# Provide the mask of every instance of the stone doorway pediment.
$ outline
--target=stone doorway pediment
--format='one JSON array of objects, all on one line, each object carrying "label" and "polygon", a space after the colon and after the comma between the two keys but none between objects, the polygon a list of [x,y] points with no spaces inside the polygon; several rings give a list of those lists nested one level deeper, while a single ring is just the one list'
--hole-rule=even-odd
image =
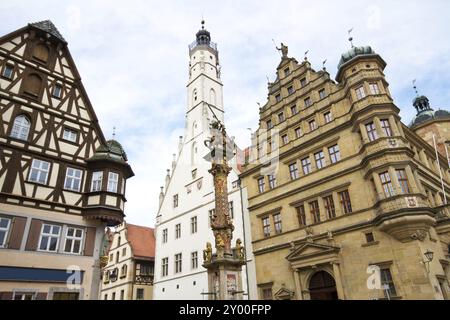
[{"label": "stone doorway pediment", "polygon": [[[306,266],[308,265],[326,262],[332,260],[337,257],[340,251],[339,247],[324,244],[320,244],[316,243],[307,242],[302,244],[301,244],[290,253],[286,258],[293,265],[298,263],[307,262]],[[315,261],[317,263],[311,263]],[[299,265],[295,267],[300,267]]]},{"label": "stone doorway pediment", "polygon": [[290,300],[294,298],[295,292],[288,289],[284,287],[281,287],[274,295],[275,299],[280,300]]}]

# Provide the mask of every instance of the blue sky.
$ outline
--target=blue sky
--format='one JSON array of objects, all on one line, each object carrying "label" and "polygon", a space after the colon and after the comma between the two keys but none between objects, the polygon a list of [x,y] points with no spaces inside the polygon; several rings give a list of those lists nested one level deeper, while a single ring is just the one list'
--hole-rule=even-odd
[{"label": "blue sky", "polygon": [[387,61],[385,73],[396,104],[400,109],[403,122],[409,123],[415,113],[410,101],[414,98],[411,80],[416,79],[420,93],[428,96],[433,107],[450,109],[450,42],[448,38],[450,30],[450,1],[421,1],[283,1],[283,5],[274,1],[98,1],[41,1],[2,1],[0,5],[1,34],[9,33],[29,23],[46,19],[52,20],[67,41],[89,96],[106,137],[111,137],[113,125],[117,127],[116,138],[123,144],[136,175],[128,182],[126,214],[129,222],[153,226],[158,204],[159,186],[163,185],[165,175],[177,146],[178,136],[184,134],[184,113],[186,109],[186,87],[188,72],[188,46],[194,39],[203,15],[214,42],[218,43],[224,89],[227,131],[236,137],[240,147],[250,144],[248,127],[256,129],[258,122],[258,107],[256,102],[265,103],[267,96],[267,75],[272,82],[280,58],[271,39],[289,45],[289,54],[301,62],[305,51],[309,50],[308,58],[316,70],[322,68],[322,61],[327,59],[327,69],[334,79],[341,54],[349,49],[347,30],[353,28],[354,45],[369,45]]}]

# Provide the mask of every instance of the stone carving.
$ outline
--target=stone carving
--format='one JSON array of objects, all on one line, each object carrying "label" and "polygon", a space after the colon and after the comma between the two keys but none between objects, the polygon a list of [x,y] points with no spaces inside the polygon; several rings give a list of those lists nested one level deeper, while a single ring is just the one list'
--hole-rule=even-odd
[{"label": "stone carving", "polygon": [[287,46],[282,43],[281,42],[281,46],[280,48],[276,47],[276,49],[282,52],[282,57],[285,58],[287,57],[288,51],[288,46]]},{"label": "stone carving", "polygon": [[204,262],[211,262],[212,256],[212,246],[210,242],[207,242],[205,251],[204,249],[203,252],[203,258]]},{"label": "stone carving", "polygon": [[416,230],[415,232],[411,234],[411,238],[415,240],[417,240],[424,241],[424,240],[426,237],[427,232],[426,232],[423,230]]},{"label": "stone carving", "polygon": [[236,246],[235,248],[237,256],[238,259],[243,260],[244,258],[244,246],[243,248],[241,239],[238,238],[236,241]]}]

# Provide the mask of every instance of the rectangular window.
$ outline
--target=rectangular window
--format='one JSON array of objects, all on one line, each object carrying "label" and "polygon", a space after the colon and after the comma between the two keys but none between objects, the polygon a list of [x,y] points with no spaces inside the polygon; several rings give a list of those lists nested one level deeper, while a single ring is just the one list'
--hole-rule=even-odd
[{"label": "rectangular window", "polygon": [[281,140],[282,138],[282,145],[284,145],[288,144],[289,141],[288,136],[289,135],[286,134],[282,135]]},{"label": "rectangular window", "polygon": [[8,238],[9,229],[11,224],[11,220],[6,218],[0,218],[0,248],[4,248],[6,244],[7,236]]},{"label": "rectangular window", "polygon": [[117,193],[118,182],[119,176],[118,174],[113,172],[109,172],[108,174],[108,178],[107,191],[110,192]]},{"label": "rectangular window", "polygon": [[380,94],[379,88],[377,83],[369,83],[369,86],[371,94],[374,95]]},{"label": "rectangular window", "polygon": [[77,138],[77,132],[73,130],[65,128],[64,127],[63,134],[63,139],[67,141],[74,142],[76,142]]},{"label": "rectangular window", "polygon": [[387,137],[391,137],[392,136],[392,132],[390,124],[388,119],[382,119],[380,120],[382,129],[384,133]]},{"label": "rectangular window", "polygon": [[42,226],[39,244],[39,250],[42,251],[56,252],[58,249],[61,227],[56,225],[44,224]]},{"label": "rectangular window", "polygon": [[169,265],[168,257],[162,259],[162,275],[163,277],[168,275],[168,263]]},{"label": "rectangular window", "polygon": [[303,204],[297,207],[296,208],[298,221],[300,226],[306,226],[307,224],[306,219],[306,215],[304,206]]},{"label": "rectangular window", "polygon": [[290,73],[290,69],[288,68],[287,67],[284,71],[285,76],[288,76]]},{"label": "rectangular window", "polygon": [[276,186],[276,179],[275,175],[271,174],[273,175],[268,175],[269,187],[270,189],[274,189]]},{"label": "rectangular window", "polygon": [[296,138],[300,138],[302,135],[302,131],[300,127],[299,127],[295,129],[295,134]]},{"label": "rectangular window", "polygon": [[78,192],[80,189],[82,177],[82,171],[78,169],[68,167],[66,171],[66,175],[64,185],[64,189]]},{"label": "rectangular window", "polygon": [[365,233],[366,242],[369,243],[375,242],[374,241],[374,236],[372,232],[368,232],[370,233]]},{"label": "rectangular window", "polygon": [[31,168],[28,180],[32,182],[38,182],[36,183],[46,184],[49,172],[50,164],[49,162],[44,161],[36,159],[33,159]]},{"label": "rectangular window", "polygon": [[260,177],[259,179],[258,177],[258,187],[259,193],[263,193],[265,190],[265,182],[264,177]]},{"label": "rectangular window", "polygon": [[278,114],[278,120],[280,124],[282,122],[285,121],[285,117],[283,112],[282,112]]},{"label": "rectangular window", "polygon": [[300,81],[301,87],[305,87],[307,85],[307,81],[306,78],[302,78]]},{"label": "rectangular window", "polygon": [[116,296],[116,294],[114,291],[112,294],[112,300],[115,300]]},{"label": "rectangular window", "polygon": [[366,96],[365,91],[363,86],[359,86],[361,87],[356,88],[356,95],[358,100],[359,100],[365,97]]},{"label": "rectangular window", "polygon": [[292,105],[294,106],[291,106],[290,111],[291,109],[291,115],[293,116],[297,114],[298,113],[298,109],[296,105]]},{"label": "rectangular window", "polygon": [[53,89],[53,91],[52,96],[56,98],[61,98],[62,96],[62,87],[63,86],[56,84]]},{"label": "rectangular window", "polygon": [[333,197],[332,195],[328,195],[330,196],[323,197],[323,200],[325,209],[328,219],[331,219],[336,217],[335,208],[334,204]]},{"label": "rectangular window", "polygon": [[279,94],[278,93],[275,97],[276,102],[277,102],[281,101],[281,95]]},{"label": "rectangular window", "polygon": [[339,196],[341,204],[342,211],[346,214],[351,213],[352,211],[352,207],[348,190],[343,190],[345,191],[339,192]]},{"label": "rectangular window", "polygon": [[125,256],[126,254],[126,248],[123,248],[122,251],[122,256]]},{"label": "rectangular window", "polygon": [[64,251],[65,253],[80,254],[81,252],[83,237],[83,229],[68,227],[67,229],[65,241]]},{"label": "rectangular window", "polygon": [[312,171],[311,167],[311,163],[309,157],[308,157],[306,158],[305,158],[301,160],[303,173],[305,174],[305,175],[310,173]]},{"label": "rectangular window", "polygon": [[198,252],[196,251],[191,253],[191,269],[197,269],[198,267]]},{"label": "rectangular window", "polygon": [[291,86],[289,86],[287,90],[289,95],[293,93],[294,91],[293,87]]},{"label": "rectangular window", "polygon": [[269,237],[270,235],[270,221],[268,216],[263,218],[262,219],[263,233],[264,237]]},{"label": "rectangular window", "polygon": [[168,229],[166,228],[167,229],[163,229],[162,241],[163,243],[167,243],[168,239]]},{"label": "rectangular window", "polygon": [[387,171],[385,172],[379,174],[379,175],[384,192],[385,196],[388,197],[394,196],[395,194],[392,184],[390,176],[388,172]]},{"label": "rectangular window", "polygon": [[324,119],[325,123],[328,123],[332,121],[332,116],[330,111],[325,113],[324,114]]},{"label": "rectangular window", "polygon": [[211,226],[215,212],[215,209],[211,209],[210,211],[209,209],[209,223]]},{"label": "rectangular window", "polygon": [[381,268],[381,284],[384,291],[385,298],[392,297],[397,295],[394,283],[392,277],[391,273],[390,268]]},{"label": "rectangular window", "polygon": [[310,122],[309,120],[309,125],[310,131],[313,131],[317,129],[317,125],[315,120],[311,120]]},{"label": "rectangular window", "polygon": [[176,224],[175,229],[175,238],[177,239],[181,237],[181,224]]},{"label": "rectangular window", "polygon": [[366,124],[366,130],[368,135],[369,141],[373,141],[377,139],[378,138],[376,128],[374,123],[373,122],[369,122],[371,123]]},{"label": "rectangular window", "polygon": [[339,161],[340,159],[340,152],[339,147],[336,143],[336,145],[329,147],[328,149],[331,162],[331,163],[335,163]]},{"label": "rectangular window", "polygon": [[6,65],[3,71],[2,75],[5,77],[9,79],[12,79],[13,75],[13,72],[14,68],[10,65]]},{"label": "rectangular window", "polygon": [[325,167],[326,163],[325,162],[325,156],[323,151],[320,151],[314,154],[317,169],[321,169],[321,168]]},{"label": "rectangular window", "polygon": [[310,107],[312,105],[312,101],[310,97],[306,97],[308,98],[304,99],[304,104],[306,108]]},{"label": "rectangular window", "polygon": [[275,234],[279,234],[282,233],[282,227],[281,214],[279,213],[273,215],[274,223]]},{"label": "rectangular window", "polygon": [[234,212],[233,201],[230,201],[229,204],[229,214],[231,219],[234,219]]},{"label": "rectangular window", "polygon": [[273,300],[272,292],[272,288],[270,287],[268,288],[262,288],[262,292],[263,300]]},{"label": "rectangular window", "polygon": [[267,129],[272,129],[273,127],[272,121],[271,120],[267,120],[266,123]]},{"label": "rectangular window", "polygon": [[318,223],[321,221],[320,217],[320,213],[318,201],[316,200],[313,201],[309,203],[311,216],[312,216],[313,220],[314,223]]},{"label": "rectangular window", "polygon": [[193,217],[191,217],[191,232],[192,234],[197,233],[197,217],[195,216]]},{"label": "rectangular window", "polygon": [[175,255],[175,273],[179,273],[182,272],[182,255],[183,254],[179,253]]},{"label": "rectangular window", "polygon": [[403,194],[411,193],[410,192],[406,171],[404,169],[397,169],[396,172],[398,180],[399,183]]},{"label": "rectangular window", "polygon": [[121,290],[120,293],[120,300],[124,300],[124,290]]},{"label": "rectangular window", "polygon": [[174,208],[178,207],[178,194],[177,194],[173,196],[173,206]]},{"label": "rectangular window", "polygon": [[91,191],[92,192],[101,191],[102,187],[102,182],[103,172],[101,171],[96,171],[98,172],[93,172],[92,176]]},{"label": "rectangular window", "polygon": [[142,288],[137,288],[136,291],[136,300],[144,300],[144,289]]},{"label": "rectangular window", "polygon": [[19,292],[15,291],[14,294],[13,300],[35,300],[36,298],[36,292]]},{"label": "rectangular window", "polygon": [[291,180],[295,180],[299,178],[299,175],[297,163],[293,163],[289,165],[289,169]]},{"label": "rectangular window", "polygon": [[326,94],[325,89],[321,89],[320,91],[319,89],[319,95],[320,99],[324,99],[326,96]]}]

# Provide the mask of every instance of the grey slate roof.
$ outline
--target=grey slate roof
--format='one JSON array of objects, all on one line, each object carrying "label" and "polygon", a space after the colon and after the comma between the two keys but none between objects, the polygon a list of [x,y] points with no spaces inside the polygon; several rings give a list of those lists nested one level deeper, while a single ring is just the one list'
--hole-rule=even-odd
[{"label": "grey slate roof", "polygon": [[29,23],[29,25],[44,31],[52,35],[65,43],[67,43],[66,41],[53,23],[49,20],[46,20],[37,22],[31,23]]}]

